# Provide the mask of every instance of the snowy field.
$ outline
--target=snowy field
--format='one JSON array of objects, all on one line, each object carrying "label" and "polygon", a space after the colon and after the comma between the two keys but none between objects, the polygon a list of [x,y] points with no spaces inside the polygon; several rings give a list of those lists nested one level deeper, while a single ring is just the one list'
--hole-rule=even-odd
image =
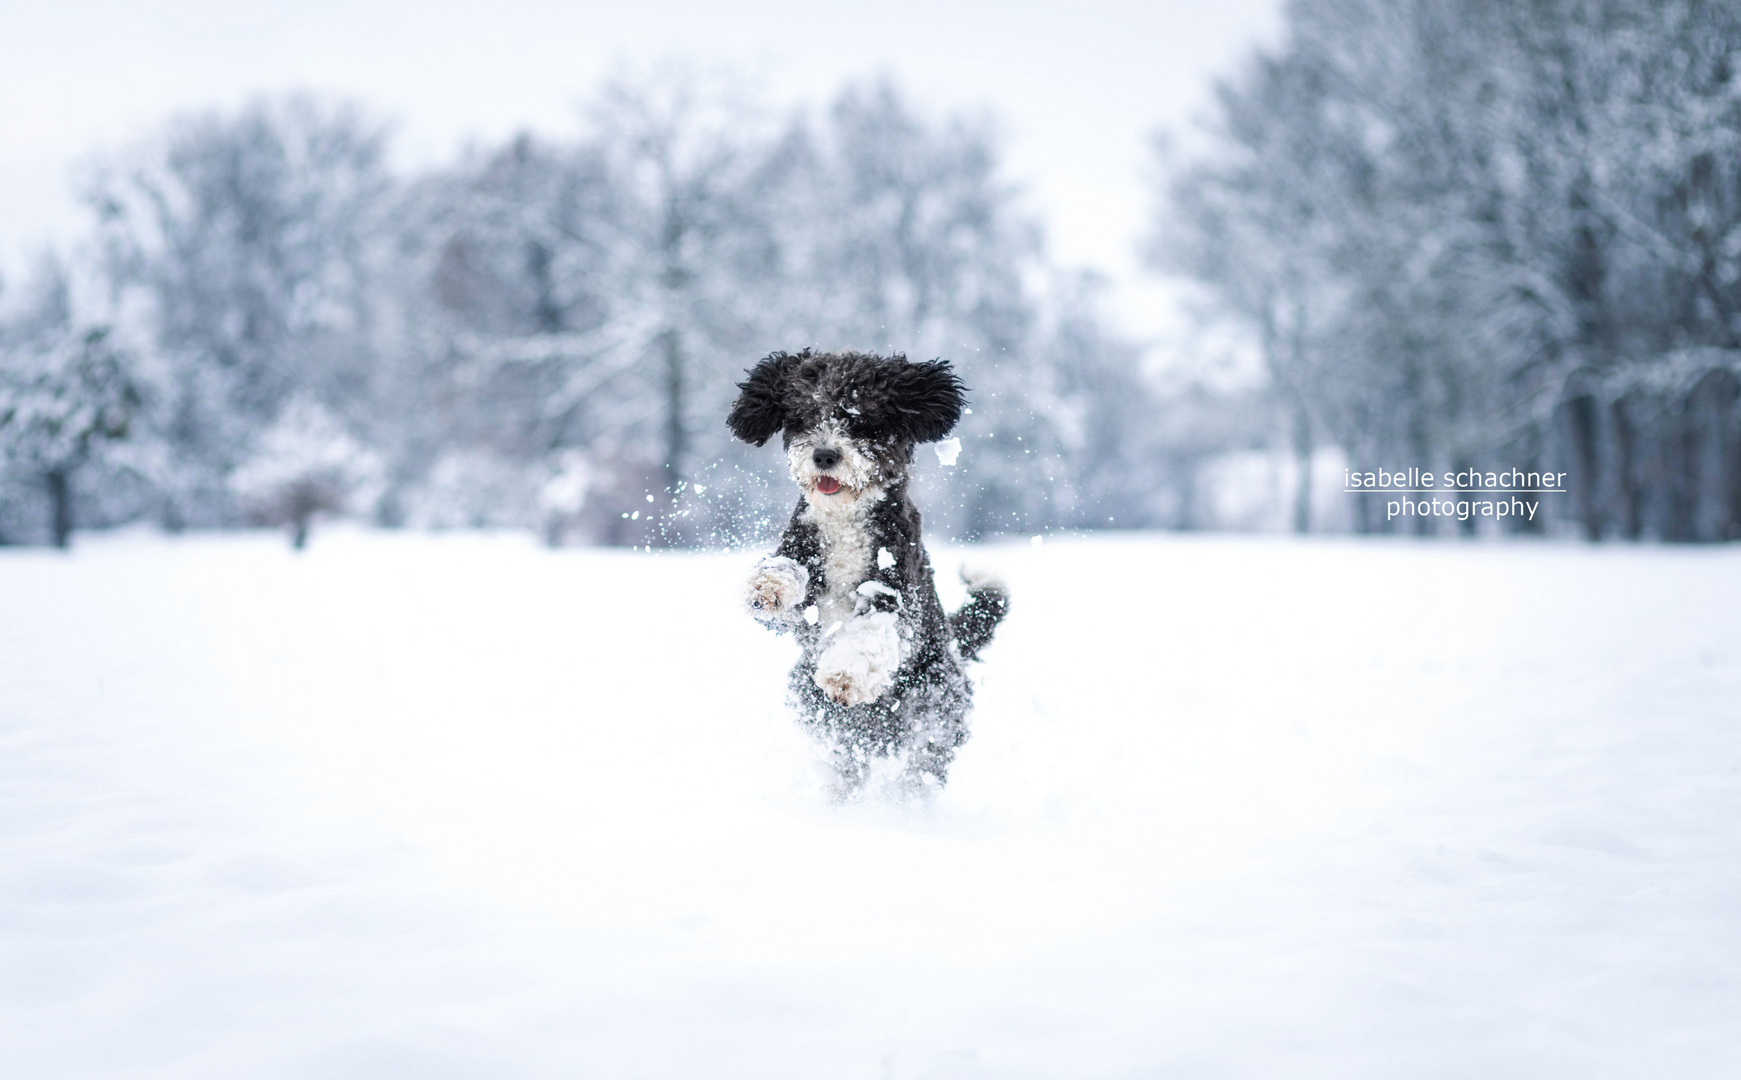
[{"label": "snowy field", "polygon": [[1010,578],[1015,608],[982,667],[974,731],[945,794],[932,805],[828,805],[811,751],[781,707],[792,647],[739,614],[734,599],[751,557],[541,549],[523,537],[325,532],[298,558],[279,537],[81,537],[74,552],[0,551],[0,1073],[7,1077],[300,1078],[1058,1078],[1741,1077],[1741,550],[1115,536],[973,551]]}]

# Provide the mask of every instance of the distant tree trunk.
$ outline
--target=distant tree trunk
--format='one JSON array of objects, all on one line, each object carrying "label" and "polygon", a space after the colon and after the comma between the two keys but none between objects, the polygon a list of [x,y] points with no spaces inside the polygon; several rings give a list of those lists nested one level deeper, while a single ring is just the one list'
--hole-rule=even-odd
[{"label": "distant tree trunk", "polygon": [[1311,526],[1313,437],[1309,415],[1303,403],[1296,401],[1294,407],[1294,450],[1296,462],[1297,480],[1293,520],[1294,531],[1298,534],[1308,534]]},{"label": "distant tree trunk", "polygon": [[1717,418],[1721,472],[1723,479],[1723,527],[1717,540],[1741,540],[1741,437],[1738,437],[1734,420],[1738,402],[1741,398],[1741,386],[1732,375],[1724,374]]},{"label": "distant tree trunk", "polygon": [[308,540],[312,518],[320,506],[320,501],[313,490],[307,485],[298,484],[290,494],[288,515],[292,529],[292,550],[300,551],[305,549]]},{"label": "distant tree trunk", "polygon": [[1726,371],[1719,369],[1708,373],[1693,390],[1695,408],[1690,410],[1698,440],[1691,480],[1695,494],[1695,519],[1696,539],[1703,541],[1722,541],[1734,538],[1741,523],[1738,519],[1737,488],[1732,418],[1738,394],[1736,379]]},{"label": "distant tree trunk", "polygon": [[680,330],[687,309],[682,303],[693,275],[684,260],[684,245],[690,222],[678,194],[678,183],[669,173],[669,162],[664,162],[666,195],[661,233],[662,268],[660,278],[667,323],[661,342],[665,367],[665,467],[669,489],[674,498],[683,475],[684,458],[687,451],[687,436],[684,419],[686,387],[685,359]]},{"label": "distant tree trunk", "polygon": [[1374,522],[1376,516],[1373,506],[1374,501],[1369,492],[1361,492],[1354,496],[1356,509],[1355,522],[1355,530],[1357,534],[1371,534],[1377,531]]},{"label": "distant tree trunk", "polygon": [[540,333],[558,333],[564,329],[562,311],[555,299],[555,286],[552,270],[553,253],[549,247],[535,240],[529,246],[527,254],[527,268],[536,292],[534,318]]},{"label": "distant tree trunk", "polygon": [[1303,305],[1294,304],[1286,333],[1277,324],[1278,312],[1274,299],[1264,304],[1261,310],[1263,353],[1272,378],[1281,389],[1291,414],[1293,447],[1297,474],[1292,520],[1293,531],[1298,534],[1308,534],[1311,524],[1311,462],[1313,447],[1313,434],[1305,397],[1294,381],[1303,363],[1305,351],[1305,313]]},{"label": "distant tree trunk", "polygon": [[683,419],[685,403],[685,376],[683,350],[677,328],[670,328],[663,333],[663,348],[666,371],[665,387],[666,397],[665,465],[673,492],[682,476],[682,460],[687,450],[687,436]]},{"label": "distant tree trunk", "polygon": [[1697,440],[1693,394],[1688,394],[1679,400],[1671,415],[1665,440],[1670,463],[1667,472],[1669,507],[1664,539],[1675,542],[1690,542],[1696,540],[1697,470]]},{"label": "distant tree trunk", "polygon": [[[1473,513],[1467,518],[1458,521],[1458,532],[1465,537],[1473,537],[1477,535],[1477,516]],[[1459,458],[1454,461],[1453,468],[1454,472],[1459,475],[1474,471],[1475,465],[1467,458]],[[1468,493],[1473,489],[1469,486],[1465,485],[1457,488],[1459,494]]]},{"label": "distant tree trunk", "polygon": [[1577,470],[1575,477],[1577,507],[1586,538],[1594,542],[1601,538],[1602,524],[1598,494],[1600,479],[1598,472],[1596,444],[1597,434],[1597,408],[1595,399],[1590,394],[1582,394],[1566,402],[1565,406]]},{"label": "distant tree trunk", "polygon": [[1614,421],[1616,460],[1615,472],[1621,510],[1621,529],[1625,539],[1637,541],[1642,535],[1642,512],[1640,486],[1636,477],[1636,436],[1625,398],[1619,398],[1612,403],[1611,412]]},{"label": "distant tree trunk", "polygon": [[[1542,436],[1539,426],[1532,424],[1526,432],[1524,444],[1525,472],[1538,472],[1542,469],[1541,460],[1542,454],[1541,450]],[[1545,533],[1545,515],[1541,512],[1543,508],[1541,500],[1537,499],[1538,510],[1534,515],[1522,514],[1510,519],[1515,532],[1531,535],[1541,535]]]},{"label": "distant tree trunk", "polygon": [[[1412,374],[1408,383],[1412,402],[1408,433],[1408,441],[1413,454],[1413,463],[1424,469],[1433,460],[1431,443],[1425,405],[1420,401],[1419,378]],[[1416,535],[1426,536],[1437,532],[1437,519],[1425,514],[1413,518],[1413,530]]]},{"label": "distant tree trunk", "polygon": [[1198,500],[1198,471],[1200,462],[1194,456],[1186,455],[1178,459],[1173,470],[1176,480],[1177,502],[1174,528],[1179,531],[1192,531],[1198,527],[1196,508]]},{"label": "distant tree trunk", "polygon": [[64,467],[49,469],[43,476],[51,502],[52,533],[54,546],[60,549],[68,549],[73,526],[70,469]]}]

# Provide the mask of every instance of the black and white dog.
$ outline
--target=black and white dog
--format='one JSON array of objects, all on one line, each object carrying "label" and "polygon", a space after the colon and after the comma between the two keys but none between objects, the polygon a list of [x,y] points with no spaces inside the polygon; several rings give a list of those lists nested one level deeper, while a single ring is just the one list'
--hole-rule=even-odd
[{"label": "black and white dog", "polygon": [[1008,610],[1008,592],[998,581],[966,575],[969,598],[952,616],[943,612],[921,536],[921,515],[908,496],[909,470],[916,444],[942,439],[956,424],[964,407],[963,386],[945,361],[923,363],[853,352],[805,352],[774,353],[752,368],[727,419],[734,436],[757,446],[782,433],[790,471],[802,494],[775,554],[760,561],[749,582],[746,601],[754,617],[778,630],[795,632],[804,650],[789,683],[802,718],[829,744],[843,797],[863,786],[873,759],[897,757],[903,761],[902,784],[913,791],[941,788],[956,749],[966,740],[971,689],[963,663],[977,658]]}]

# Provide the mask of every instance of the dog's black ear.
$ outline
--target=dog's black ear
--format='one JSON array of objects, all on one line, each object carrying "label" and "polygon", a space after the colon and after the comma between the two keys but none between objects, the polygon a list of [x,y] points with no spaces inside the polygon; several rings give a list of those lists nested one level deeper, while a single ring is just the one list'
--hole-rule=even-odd
[{"label": "dog's black ear", "polygon": [[802,357],[775,351],[751,369],[745,382],[738,384],[740,392],[727,418],[728,426],[736,438],[760,447],[785,426],[785,392],[790,373]]},{"label": "dog's black ear", "polygon": [[904,364],[892,380],[891,399],[902,426],[912,442],[929,442],[944,438],[959,420],[965,403],[964,386],[946,360]]}]

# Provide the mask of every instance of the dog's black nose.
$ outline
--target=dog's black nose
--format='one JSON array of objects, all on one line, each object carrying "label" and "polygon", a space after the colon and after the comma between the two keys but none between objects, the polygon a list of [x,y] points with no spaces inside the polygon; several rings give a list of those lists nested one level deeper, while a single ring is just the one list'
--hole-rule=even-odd
[{"label": "dog's black nose", "polygon": [[832,448],[820,447],[813,451],[813,462],[817,468],[826,470],[832,468],[840,462],[841,456],[840,452]]}]

